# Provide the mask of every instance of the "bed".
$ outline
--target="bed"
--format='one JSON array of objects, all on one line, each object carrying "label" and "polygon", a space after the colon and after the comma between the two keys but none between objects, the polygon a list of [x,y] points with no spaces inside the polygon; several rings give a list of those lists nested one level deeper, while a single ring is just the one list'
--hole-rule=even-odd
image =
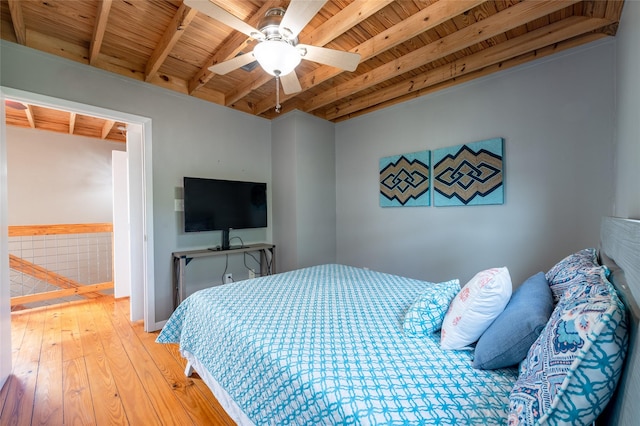
[{"label": "bed", "polygon": [[[172,315],[157,339],[161,343],[179,343],[181,354],[188,360],[187,375],[193,368],[197,371],[232,418],[240,424],[527,424],[526,417],[512,415],[528,403],[536,409],[548,395],[543,388],[539,400],[529,401],[530,388],[522,381],[524,364],[494,369],[474,369],[474,345],[443,351],[440,331],[416,335],[408,332],[406,326],[408,313],[424,293],[451,294],[438,317],[443,329],[460,287],[455,282],[432,283],[341,265],[320,265],[313,267],[202,290],[187,298]],[[617,357],[611,370],[616,377],[608,392],[617,391],[612,399],[598,398],[599,421],[626,424],[638,418],[638,409],[627,401],[639,391],[636,347],[637,321],[637,293],[640,289],[639,265],[640,227],[638,222],[604,218],[600,251],[608,277],[625,303],[613,331],[614,343],[630,348],[628,357]],[[572,396],[570,385],[550,402],[580,400]],[[541,419],[554,424],[561,416],[548,416]],[[516,390],[527,397],[520,405]],[[554,407],[554,415],[563,412],[563,407]]]}]

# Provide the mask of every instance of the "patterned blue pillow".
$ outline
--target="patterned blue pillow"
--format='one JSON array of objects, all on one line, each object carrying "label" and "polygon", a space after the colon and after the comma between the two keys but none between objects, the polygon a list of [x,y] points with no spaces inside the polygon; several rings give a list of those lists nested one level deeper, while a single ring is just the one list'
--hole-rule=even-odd
[{"label": "patterned blue pillow", "polygon": [[565,304],[574,302],[577,300],[584,300],[590,298],[609,297],[612,288],[607,279],[607,271],[603,268],[595,268],[581,275],[579,281],[574,283],[574,285],[567,287],[560,297],[559,304]]},{"label": "patterned blue pillow", "polygon": [[585,283],[582,289],[575,289],[566,295],[555,308],[547,325],[529,351],[520,368],[520,375],[510,395],[509,425],[531,425],[547,422],[551,424],[570,423],[589,424],[600,414],[613,394],[621,373],[628,343],[626,312],[612,285],[606,281],[593,284]]},{"label": "patterned blue pillow", "polygon": [[410,336],[415,336],[428,335],[440,329],[445,315],[451,302],[460,290],[460,284],[458,279],[454,279],[446,282],[431,285],[424,291],[420,295],[414,302],[405,314],[403,325],[404,332]]},{"label": "patterned blue pillow", "polygon": [[551,268],[545,275],[553,294],[556,303],[560,300],[564,292],[575,285],[580,284],[584,276],[594,272],[598,272],[601,268],[598,264],[596,248],[587,248],[566,257]]}]

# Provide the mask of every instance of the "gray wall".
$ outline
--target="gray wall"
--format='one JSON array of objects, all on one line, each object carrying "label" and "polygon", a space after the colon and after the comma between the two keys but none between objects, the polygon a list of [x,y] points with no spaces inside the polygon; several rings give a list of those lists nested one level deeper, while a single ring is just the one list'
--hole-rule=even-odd
[{"label": "gray wall", "polygon": [[[612,214],[613,195],[613,152],[615,45],[612,39],[548,58],[393,107],[336,125],[337,257],[339,262],[434,281],[458,278],[465,282],[481,269],[498,266],[509,266],[515,286],[537,271],[546,270],[562,257],[577,249],[598,245],[600,217]],[[386,208],[379,207],[378,161],[380,157],[456,145],[501,136],[505,141],[505,204],[496,206]]]},{"label": "gray wall", "polygon": [[96,223],[111,222],[113,213],[112,196],[112,176],[111,159],[113,150],[125,151],[125,143],[113,142],[81,136],[72,136],[68,134],[7,126],[8,210],[9,225],[61,224],[76,223]]},{"label": "gray wall", "polygon": [[273,232],[274,242],[277,246],[278,271],[283,271],[336,261],[336,230],[335,165],[334,124],[305,113],[295,111],[272,121],[272,153],[274,190],[273,195],[274,228]]},{"label": "gray wall", "polygon": [[[155,314],[157,322],[167,318],[172,311],[171,255],[173,251],[207,247],[219,244],[219,233],[185,234],[182,230],[182,214],[174,211],[174,200],[179,193],[183,175],[267,182],[269,188],[271,181],[271,157],[270,122],[266,120],[148,84],[139,82],[8,42],[2,41],[0,45],[2,54],[0,84],[8,87],[151,118],[153,139],[152,157],[153,165],[153,200],[155,276]],[[188,278],[193,290],[219,281],[224,268],[224,262],[197,260],[189,265]],[[271,228],[236,233],[246,241],[271,241]],[[241,259],[231,267],[234,274],[246,273]]]},{"label": "gray wall", "polygon": [[[272,203],[294,216],[271,215],[270,222],[281,231],[272,237],[281,255],[294,250],[289,267],[332,260],[430,280],[468,279],[479,269],[503,264],[509,266],[516,282],[550,266],[559,257],[581,247],[596,245],[599,217],[613,213],[615,180],[615,214],[638,218],[640,197],[634,185],[638,154],[638,53],[639,31],[631,24],[639,21],[638,3],[626,3],[617,44],[613,39],[578,49],[333,126],[302,114],[271,122],[3,41],[0,85],[153,118],[153,188],[156,319],[166,318],[171,310],[170,259],[171,251],[216,245],[220,237],[215,233],[183,234],[181,214],[172,209],[183,175],[266,181],[274,192]],[[505,138],[506,172],[506,203],[501,206],[383,209],[378,204],[378,158],[385,156],[455,145],[494,137]],[[195,289],[217,280],[218,266],[196,266],[193,261],[188,270]],[[297,185],[307,177],[306,184],[322,181],[324,202],[313,202],[313,192],[300,192]],[[272,240],[271,228],[241,234],[245,241]],[[323,240],[324,254],[305,253],[299,242],[309,247],[318,237]],[[295,191],[296,198],[287,200],[283,180],[292,175],[301,179],[286,184]],[[331,212],[331,168],[335,166],[335,214]],[[329,137],[335,127],[335,163],[324,158],[333,148]],[[321,133],[305,147],[299,134],[314,135],[319,128]],[[294,160],[293,171],[281,168],[287,158]],[[613,139],[617,136],[618,147],[615,173]],[[331,252],[331,238],[335,238],[336,254]],[[270,146],[277,135],[279,146]],[[313,158],[326,142],[319,158]],[[323,213],[312,214],[322,205]],[[332,221],[337,233],[332,237]]]},{"label": "gray wall", "polygon": [[296,152],[296,124],[295,115],[288,114],[272,122],[271,134],[272,142],[272,181],[274,186],[272,194],[273,204],[273,242],[276,246],[277,256],[277,271],[286,271],[295,269],[298,262],[297,247],[298,212],[296,199],[297,183],[295,177],[297,173]]},{"label": "gray wall", "polygon": [[638,176],[638,171],[640,167],[640,38],[640,2],[634,1],[627,1],[624,5],[622,17],[616,38],[616,143],[617,141],[615,162],[616,176],[615,209],[614,213],[617,217],[640,219],[640,188]]}]

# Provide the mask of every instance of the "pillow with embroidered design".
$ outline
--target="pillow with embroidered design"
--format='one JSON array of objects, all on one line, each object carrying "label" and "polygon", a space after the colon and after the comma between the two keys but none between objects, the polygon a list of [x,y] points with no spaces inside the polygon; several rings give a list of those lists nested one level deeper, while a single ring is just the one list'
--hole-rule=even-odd
[{"label": "pillow with embroidered design", "polygon": [[458,293],[451,303],[443,321],[440,344],[442,349],[468,349],[470,345],[478,340],[482,334],[504,309],[512,295],[512,284],[508,269],[505,267],[488,269],[477,273]]}]

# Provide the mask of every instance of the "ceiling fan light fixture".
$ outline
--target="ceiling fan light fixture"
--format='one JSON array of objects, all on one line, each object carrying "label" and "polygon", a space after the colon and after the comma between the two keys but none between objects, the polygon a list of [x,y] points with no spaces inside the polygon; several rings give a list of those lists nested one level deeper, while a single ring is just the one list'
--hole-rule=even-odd
[{"label": "ceiling fan light fixture", "polygon": [[286,75],[293,71],[300,62],[302,57],[294,46],[284,41],[272,40],[267,40],[257,44],[253,51],[254,56],[263,69],[268,73],[275,76]]}]

